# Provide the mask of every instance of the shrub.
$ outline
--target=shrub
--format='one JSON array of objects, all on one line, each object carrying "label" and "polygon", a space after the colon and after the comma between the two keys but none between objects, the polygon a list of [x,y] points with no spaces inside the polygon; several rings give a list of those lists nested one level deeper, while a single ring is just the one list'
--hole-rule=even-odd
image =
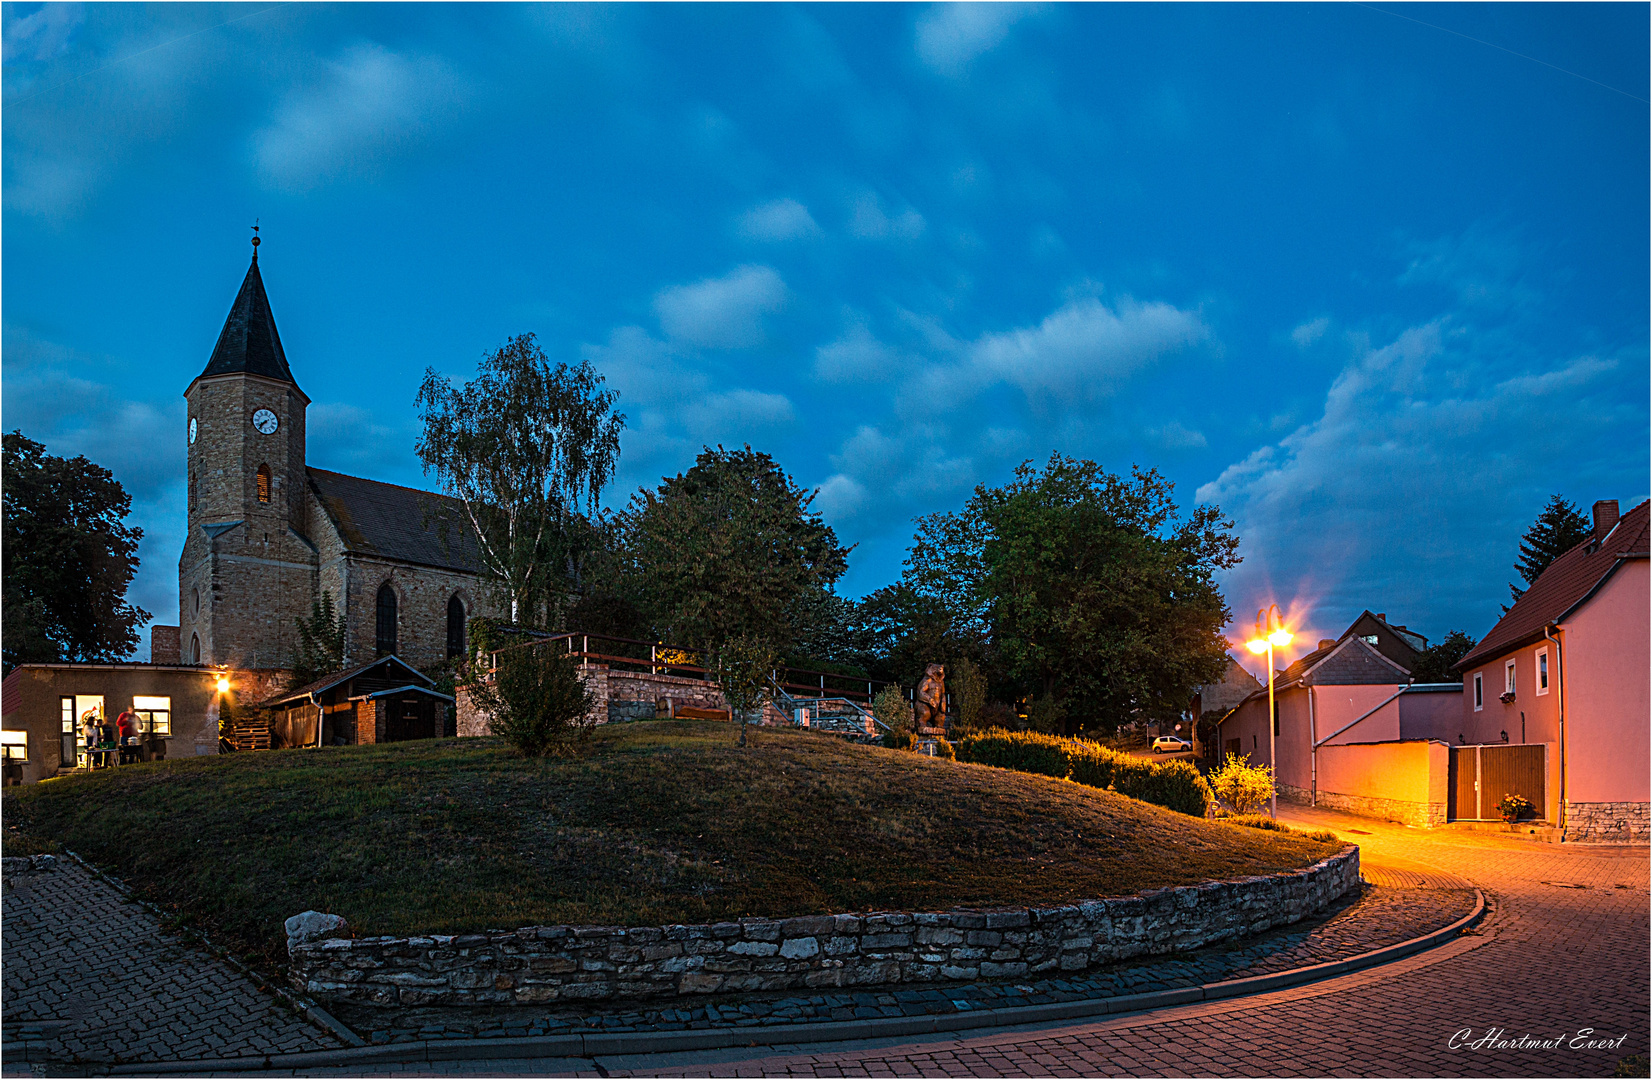
[{"label": "shrub", "polygon": [[[1177,760],[1161,763],[1142,762],[1138,759],[1128,759],[1133,767],[1119,771],[1113,785],[1120,793],[1179,812],[1201,818],[1205,817],[1214,801],[1211,789],[1192,762]],[[1146,769],[1135,768],[1138,764]]]},{"label": "shrub", "polygon": [[478,708],[490,716],[490,729],[516,751],[529,757],[565,754],[588,735],[595,722],[596,698],[579,674],[574,658],[550,648],[528,646],[499,653],[499,666],[492,681],[483,680],[474,669],[467,671],[465,684]]},{"label": "shrub", "polygon": [[1209,775],[1209,785],[1215,796],[1241,815],[1249,813],[1268,803],[1273,794],[1273,771],[1271,766],[1256,766],[1249,764],[1248,757],[1241,757],[1229,753],[1221,766]]},{"label": "shrub", "polygon": [[1049,734],[1057,734],[1063,731],[1067,713],[1064,703],[1053,695],[1046,694],[1028,702],[1027,711],[1027,726],[1034,731]]},{"label": "shrub", "polygon": [[891,685],[887,687],[873,699],[873,716],[891,732],[906,732],[909,737],[913,726],[913,712],[911,706],[898,686]]},{"label": "shrub", "polygon": [[957,726],[959,733],[984,730],[983,711],[986,705],[987,681],[977,665],[971,660],[964,658],[953,661],[949,667],[947,680],[954,700],[957,704]]},{"label": "shrub", "polygon": [[956,760],[956,754],[953,745],[945,737],[935,736],[934,740],[935,744],[935,757],[947,760]]},{"label": "shrub", "polygon": [[1069,746],[1070,777],[1074,782],[1098,788],[1105,789],[1113,784],[1117,763],[1121,755],[1107,747],[1084,741],[1076,741]]},{"label": "shrub", "polygon": [[1069,771],[1067,740],[1032,732],[1015,732],[992,730],[978,735],[967,735],[954,744],[957,760],[999,767],[1058,778],[1065,778]]},{"label": "shrub", "polygon": [[896,750],[911,750],[915,742],[915,737],[909,730],[897,730],[888,731],[882,735],[882,745],[886,748]]}]

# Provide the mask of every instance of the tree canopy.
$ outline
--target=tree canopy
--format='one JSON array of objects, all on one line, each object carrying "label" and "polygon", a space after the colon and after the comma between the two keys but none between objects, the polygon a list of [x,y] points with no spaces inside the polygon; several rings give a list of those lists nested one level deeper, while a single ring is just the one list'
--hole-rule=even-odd
[{"label": "tree canopy", "polygon": [[1237,539],[1215,506],[1197,506],[1185,518],[1177,515],[1172,485],[1153,470],[1134,470],[1128,480],[1108,473],[1095,464],[1055,454],[1041,471],[1023,462],[1011,483],[995,489],[980,485],[962,511],[921,517],[902,583],[943,611],[954,634],[980,634],[990,641],[1008,678],[1048,716],[1060,718],[1068,734],[1088,726],[1109,729],[1134,716],[1155,717],[1178,714],[1198,684],[1217,680],[1225,670],[1227,644],[1220,631],[1231,615],[1213,579],[1216,572],[1238,564]]},{"label": "tree canopy", "polygon": [[126,593],[139,565],[137,551],[143,530],[125,525],[131,499],[110,472],[81,456],[70,459],[47,455],[44,446],[15,431],[3,435],[3,493],[4,669],[26,662],[121,660],[139,644],[139,629],[151,615],[126,601]]},{"label": "tree canopy", "polygon": [[1423,651],[1411,673],[1413,680],[1419,683],[1429,683],[1462,682],[1462,673],[1455,670],[1456,663],[1469,653],[1475,644],[1475,639],[1461,630],[1453,630],[1448,633],[1444,639]]},{"label": "tree canopy", "polygon": [[512,621],[535,625],[553,619],[556,606],[579,590],[583,557],[599,540],[599,500],[616,467],[624,416],[613,411],[616,394],[603,388],[603,378],[588,363],[552,365],[530,333],[513,338],[481,361],[477,377],[460,387],[433,369],[428,368],[416,399],[424,427],[416,449],[423,465],[462,506],[463,521],[442,523],[471,529],[477,541],[484,576],[510,611]]},{"label": "tree canopy", "polygon": [[[1519,547],[1519,556],[1514,568],[1528,587],[1534,583],[1544,570],[1560,555],[1588,538],[1592,531],[1590,522],[1575,505],[1557,494],[1552,496],[1531,526],[1523,534]],[[1517,601],[1526,590],[1510,582],[1511,599]]]}]

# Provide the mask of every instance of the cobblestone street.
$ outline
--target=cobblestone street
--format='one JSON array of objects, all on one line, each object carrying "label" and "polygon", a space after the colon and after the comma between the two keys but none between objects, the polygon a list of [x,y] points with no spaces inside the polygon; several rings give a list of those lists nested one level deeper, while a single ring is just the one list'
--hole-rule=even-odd
[{"label": "cobblestone street", "polygon": [[4,1038],[9,1047],[27,1042],[56,1061],[152,1061],[227,1057],[333,1049],[344,1045],[286,1008],[247,978],[182,937],[164,932],[157,917],[68,858],[58,858],[56,871],[8,876],[3,901],[4,955]]}]

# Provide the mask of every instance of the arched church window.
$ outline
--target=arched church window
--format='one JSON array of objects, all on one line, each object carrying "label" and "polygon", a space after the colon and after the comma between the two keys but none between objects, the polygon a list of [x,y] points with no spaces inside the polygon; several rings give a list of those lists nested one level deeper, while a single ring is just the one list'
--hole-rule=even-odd
[{"label": "arched church window", "polygon": [[378,591],[376,603],[376,650],[379,655],[394,654],[397,648],[398,603],[395,591],[389,582],[385,582]]},{"label": "arched church window", "polygon": [[191,649],[191,663],[198,665],[201,661],[201,652],[198,634],[192,634]]},{"label": "arched church window", "polygon": [[198,615],[200,610],[200,598],[199,587],[192,588],[192,595],[193,613]]},{"label": "arched church window", "polygon": [[271,499],[271,473],[267,464],[261,464],[258,468],[256,476],[258,502],[268,504]]},{"label": "arched church window", "polygon": [[455,594],[450,599],[447,609],[447,656],[450,658],[463,656],[465,652],[465,607],[459,596]]}]

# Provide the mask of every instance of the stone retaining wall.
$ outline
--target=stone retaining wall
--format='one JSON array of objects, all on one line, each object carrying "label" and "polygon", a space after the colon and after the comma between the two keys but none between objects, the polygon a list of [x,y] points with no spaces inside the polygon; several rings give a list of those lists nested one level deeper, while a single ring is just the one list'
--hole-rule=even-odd
[{"label": "stone retaining wall", "polygon": [[[598,723],[651,719],[669,714],[668,709],[683,707],[726,710],[728,706],[720,690],[712,683],[688,677],[617,670],[598,665],[585,665],[579,670],[596,698]],[[491,734],[489,718],[474,705],[468,694],[461,687],[456,693],[456,731],[459,736],[471,737]],[[769,725],[789,722],[789,718],[771,703],[765,703],[760,722]]]},{"label": "stone retaining wall", "polygon": [[1620,843],[1646,843],[1652,836],[1652,804],[1645,802],[1575,802],[1568,800],[1566,804],[1566,822],[1565,837],[1567,842]]},{"label": "stone retaining wall", "polygon": [[845,914],[642,928],[550,926],[472,934],[325,940],[290,946],[290,980],[319,999],[386,1006],[533,1004],[551,1002],[1028,976],[1046,972],[1073,972],[1127,958],[1188,950],[1286,925],[1313,915],[1359,885],[1358,848],[1352,848],[1300,870],[1055,907],[942,912]]},{"label": "stone retaining wall", "polygon": [[[1447,822],[1447,805],[1443,802],[1422,802],[1346,794],[1321,790],[1317,794],[1317,805],[1355,815],[1431,829]],[[1304,806],[1316,804],[1310,790],[1280,783],[1277,788],[1280,799]]]}]

